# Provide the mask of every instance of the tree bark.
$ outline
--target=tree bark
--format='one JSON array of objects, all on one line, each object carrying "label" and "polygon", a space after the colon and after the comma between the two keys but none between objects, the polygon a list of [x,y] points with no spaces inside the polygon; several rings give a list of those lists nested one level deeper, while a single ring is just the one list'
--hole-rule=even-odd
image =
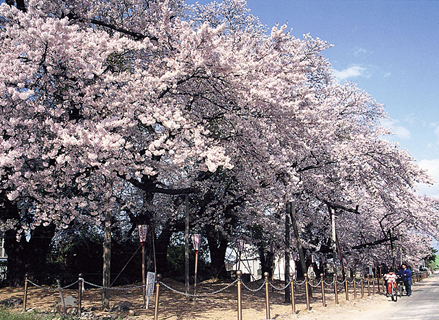
[{"label": "tree bark", "polygon": [[213,226],[208,226],[206,229],[206,235],[210,252],[211,260],[211,270],[212,276],[220,279],[224,279],[228,278],[228,274],[227,274],[224,261],[225,261],[226,250],[228,245],[228,240],[223,237],[220,233],[215,232]]},{"label": "tree bark", "polygon": [[103,299],[102,303],[103,309],[109,309],[109,290],[107,289],[110,285],[110,280],[111,258],[111,211],[107,211],[105,218],[104,234],[103,253]]}]

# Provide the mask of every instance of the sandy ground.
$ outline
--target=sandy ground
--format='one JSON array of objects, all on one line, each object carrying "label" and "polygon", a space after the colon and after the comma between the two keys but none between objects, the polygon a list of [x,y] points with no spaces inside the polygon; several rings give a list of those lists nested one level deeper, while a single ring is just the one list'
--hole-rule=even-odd
[{"label": "sandy ground", "polygon": [[[370,295],[366,286],[362,299],[359,285],[354,289],[352,282],[348,287],[349,292],[347,301],[345,291],[339,285],[338,304],[335,304],[334,286],[325,286],[325,297],[326,307],[323,306],[321,287],[317,286],[313,288],[313,296],[310,301],[310,310],[307,310],[303,284],[295,288],[296,297],[295,304],[296,313],[293,313],[292,303],[285,303],[284,292],[275,290],[270,287],[269,291],[270,309],[270,319],[282,320],[293,319],[323,319],[328,320],[351,319],[360,320],[373,319],[375,314],[389,303],[389,299],[384,295],[382,288],[378,294],[378,286],[375,286],[375,294],[371,284]],[[164,283],[177,292],[171,290],[165,286],[160,286],[158,318],[170,320],[224,320],[237,319],[237,286],[220,281],[208,281],[198,284],[198,294],[205,295],[195,300],[189,300],[178,292],[184,292],[184,285],[169,279],[163,279]],[[131,305],[131,311],[102,311],[102,290],[97,288],[86,288],[81,301],[83,311],[103,316],[116,315],[128,319],[154,319],[154,311],[155,297],[150,298],[148,310],[143,303],[142,292],[138,285],[119,287],[111,291],[110,308],[124,301],[128,301]],[[261,289],[255,292],[243,288],[242,295],[242,320],[248,320],[266,319],[265,287],[261,281],[246,284],[252,290]],[[29,285],[27,300],[27,310],[36,310],[40,312],[55,312],[56,306],[60,301],[60,293],[57,287],[37,287]],[[8,287],[0,289],[0,301],[13,297],[24,298],[24,288],[14,288]],[[78,298],[79,285],[62,290],[63,297],[70,296]],[[8,308],[14,312],[23,312],[23,305]],[[282,288],[284,284],[276,282],[272,284],[278,288]]]}]

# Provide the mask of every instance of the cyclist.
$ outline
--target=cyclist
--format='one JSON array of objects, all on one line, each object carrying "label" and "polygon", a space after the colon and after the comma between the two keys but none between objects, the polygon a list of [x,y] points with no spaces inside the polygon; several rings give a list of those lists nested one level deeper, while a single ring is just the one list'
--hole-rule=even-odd
[{"label": "cyclist", "polygon": [[397,276],[393,270],[394,269],[390,269],[389,273],[385,274],[384,276],[385,282],[386,280],[387,292],[387,296],[392,294],[392,287],[396,289],[397,288],[396,284]]}]

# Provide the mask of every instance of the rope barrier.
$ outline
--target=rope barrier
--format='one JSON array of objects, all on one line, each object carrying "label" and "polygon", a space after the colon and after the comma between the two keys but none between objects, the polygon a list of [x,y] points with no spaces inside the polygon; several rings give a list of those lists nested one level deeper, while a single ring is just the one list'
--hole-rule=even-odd
[{"label": "rope barrier", "polygon": [[309,282],[309,285],[314,288],[319,288],[321,285],[321,281],[322,283],[321,279],[316,285],[311,284],[311,282]]},{"label": "rope barrier", "polygon": [[56,291],[60,289],[66,289],[78,283],[79,281],[80,280],[75,281],[75,282],[68,285],[64,287],[58,288],[54,288],[44,287],[37,284],[28,279],[27,278],[28,283],[29,283],[38,288],[45,290],[51,290]]},{"label": "rope barrier", "polygon": [[90,282],[84,280],[83,283],[85,283],[91,286],[101,289],[112,290],[119,291],[123,291],[135,289],[142,288],[146,286],[142,285],[130,287],[121,288],[107,287],[103,286],[94,284]]},{"label": "rope barrier", "polygon": [[304,281],[300,283],[299,282],[295,283],[299,286],[303,285],[304,283],[305,285],[306,280],[304,280]]},{"label": "rope barrier", "polygon": [[269,284],[274,290],[281,291],[285,290],[288,286],[290,286],[292,282],[291,281],[283,287],[281,288],[279,288],[275,286],[269,281],[268,282]]},{"label": "rope barrier", "polygon": [[175,289],[160,281],[159,283],[168,289],[175,293],[185,296],[194,298],[199,297],[204,297],[209,296],[220,293],[221,292],[229,288],[237,283],[238,279],[235,280],[235,281],[224,287],[220,289],[213,292],[201,294],[196,294],[196,295],[179,291]]},{"label": "rope barrier", "polygon": [[247,286],[243,281],[242,284],[244,287],[245,288],[250,291],[253,292],[257,292],[261,290],[264,286],[266,282],[267,281],[264,281],[261,286],[257,289],[252,289]]}]

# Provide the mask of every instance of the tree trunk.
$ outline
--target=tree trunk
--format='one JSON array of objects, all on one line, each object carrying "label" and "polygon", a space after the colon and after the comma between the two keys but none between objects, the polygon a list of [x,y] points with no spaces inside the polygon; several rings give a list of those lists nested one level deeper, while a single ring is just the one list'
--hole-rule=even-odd
[{"label": "tree trunk", "polygon": [[206,228],[207,232],[207,237],[211,260],[211,270],[212,276],[220,279],[224,279],[229,278],[225,266],[225,258],[228,241],[220,234],[215,232],[211,226]]},{"label": "tree trunk", "polygon": [[273,275],[274,261],[274,253],[270,251],[266,251],[264,247],[259,245],[258,250],[261,263],[262,273],[263,275],[266,271],[267,272],[272,276]]},{"label": "tree trunk", "polygon": [[111,256],[111,211],[107,211],[105,218],[104,234],[103,253],[103,299],[102,303],[103,309],[109,309],[109,290],[107,289],[110,285],[110,278]]},{"label": "tree trunk", "polygon": [[26,273],[33,279],[38,281],[39,283],[52,282],[51,275],[47,273],[46,266],[46,259],[50,249],[50,244],[55,232],[55,225],[51,225],[47,227],[39,226],[32,231],[30,239],[28,243],[23,235],[19,241],[16,240],[16,230],[10,230],[5,233],[5,251],[8,256],[7,265],[7,281],[10,286],[18,286],[24,284],[24,277]]},{"label": "tree trunk", "polygon": [[289,214],[291,218],[291,221],[293,229],[299,256],[301,269],[303,274],[307,273],[307,271],[305,257],[302,245],[300,239],[300,235],[298,230],[296,217],[295,215],[295,211],[292,207],[292,203],[290,203],[289,208]]}]

